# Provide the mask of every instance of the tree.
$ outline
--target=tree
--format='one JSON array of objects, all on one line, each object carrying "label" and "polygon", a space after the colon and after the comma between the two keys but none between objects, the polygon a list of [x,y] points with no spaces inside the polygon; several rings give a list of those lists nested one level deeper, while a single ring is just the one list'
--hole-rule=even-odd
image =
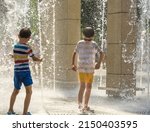
[{"label": "tree", "polygon": [[95,40],[100,43],[102,42],[102,39],[106,39],[106,35],[107,25],[106,27],[107,21],[107,14],[106,16],[107,8],[107,0],[81,0],[81,29],[82,29],[87,26],[91,26],[95,31]]}]

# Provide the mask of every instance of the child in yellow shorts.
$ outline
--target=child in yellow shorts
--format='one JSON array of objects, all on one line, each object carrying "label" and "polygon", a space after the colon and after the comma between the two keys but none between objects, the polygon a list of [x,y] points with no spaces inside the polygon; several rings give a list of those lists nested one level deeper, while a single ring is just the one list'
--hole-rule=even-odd
[{"label": "child in yellow shorts", "polygon": [[[93,41],[94,34],[94,30],[90,27],[86,27],[83,31],[84,39],[79,41],[77,44],[73,54],[72,61],[72,70],[77,71],[78,71],[79,80],[80,84],[80,88],[78,94],[78,107],[80,112],[85,113],[91,111],[90,106],[89,108],[88,103],[90,98],[92,85],[93,80],[94,72],[95,69],[99,69],[103,58],[103,53],[101,49],[100,49],[95,41]],[[96,64],[95,61],[95,56],[98,52],[100,54],[100,58],[98,62]],[[75,60],[77,54],[77,65],[76,67]]]}]

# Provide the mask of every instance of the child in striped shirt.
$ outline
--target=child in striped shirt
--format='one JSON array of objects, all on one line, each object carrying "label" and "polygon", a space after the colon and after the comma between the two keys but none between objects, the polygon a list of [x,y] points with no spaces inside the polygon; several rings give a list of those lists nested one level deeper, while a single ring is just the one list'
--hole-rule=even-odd
[{"label": "child in striped shirt", "polygon": [[32,115],[30,114],[32,113],[28,112],[28,108],[30,103],[32,92],[32,85],[33,83],[29,66],[29,61],[28,56],[32,57],[33,61],[37,61],[41,62],[42,60],[42,59],[35,57],[30,46],[26,43],[30,40],[31,34],[31,32],[29,28],[22,28],[19,33],[18,38],[19,36],[19,42],[16,43],[13,48],[13,53],[12,57],[14,58],[14,64],[15,62],[14,69],[14,89],[11,96],[10,100],[10,104],[9,109],[7,113],[9,115],[14,115],[16,114],[13,109],[14,104],[17,96],[21,88],[21,85],[24,84],[26,91],[26,96],[24,102],[23,116],[24,115]]}]

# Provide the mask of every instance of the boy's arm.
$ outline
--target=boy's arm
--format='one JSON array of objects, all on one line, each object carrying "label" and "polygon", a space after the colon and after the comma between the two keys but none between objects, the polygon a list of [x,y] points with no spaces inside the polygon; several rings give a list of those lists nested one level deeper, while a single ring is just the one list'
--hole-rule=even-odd
[{"label": "boy's arm", "polygon": [[42,61],[42,57],[41,59],[34,56],[32,56],[33,61],[37,61],[41,62]]},{"label": "boy's arm", "polygon": [[104,57],[104,53],[101,51],[100,53],[99,51],[100,57],[100,58],[98,62],[96,63],[95,68],[95,69],[99,69],[102,61]]},{"label": "boy's arm", "polygon": [[37,61],[41,62],[42,61],[42,57],[41,59],[37,57],[33,54],[33,50],[32,50],[31,46],[29,46],[30,50],[29,51],[29,55],[32,59],[33,61]]},{"label": "boy's arm", "polygon": [[72,58],[72,70],[75,71],[77,70],[77,68],[75,64],[75,62],[76,52],[74,52]]}]

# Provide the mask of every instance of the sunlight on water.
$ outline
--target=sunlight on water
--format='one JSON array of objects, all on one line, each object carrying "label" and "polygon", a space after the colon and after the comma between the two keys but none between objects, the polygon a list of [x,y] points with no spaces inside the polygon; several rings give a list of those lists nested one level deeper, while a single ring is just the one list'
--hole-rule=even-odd
[{"label": "sunlight on water", "polygon": [[[60,5],[58,0],[49,0],[46,2],[43,0],[34,4],[29,0],[0,0],[0,39],[1,47],[0,58],[0,67],[1,79],[0,100],[4,99],[7,103],[0,103],[0,107],[2,107],[0,113],[4,113],[4,111],[7,111],[8,101],[13,87],[13,60],[9,57],[9,53],[11,53],[13,43],[17,41],[17,36],[18,32],[21,28],[26,26],[31,27],[33,31],[33,35],[31,39],[30,44],[38,47],[38,54],[43,57],[43,61],[40,65],[36,65],[35,69],[40,71],[36,73],[33,68],[33,63],[31,63],[31,70],[33,74],[34,85],[33,85],[35,93],[33,97],[32,107],[34,112],[38,114],[38,109],[40,114],[52,109],[56,110],[56,103],[60,104],[61,107],[57,106],[57,110],[63,111],[68,109],[69,110],[75,107],[77,92],[78,88],[72,89],[68,89],[64,87],[58,89],[56,84],[75,84],[79,85],[77,81],[73,82],[65,82],[56,80],[56,66],[58,61],[55,56],[60,53],[57,50],[55,45],[57,38],[55,38],[56,30],[56,4]],[[131,0],[132,4],[130,9],[132,13],[130,13],[131,19],[128,23],[130,25],[131,29],[123,43],[123,53],[122,55],[126,63],[134,63],[135,67],[137,83],[137,87],[142,87],[146,88],[146,91],[149,95],[149,86],[150,78],[149,74],[150,70],[150,57],[149,53],[150,49],[149,40],[149,28],[150,8],[150,4],[149,0],[139,0],[139,3],[136,5],[134,0]],[[97,86],[106,86],[106,77],[107,69],[101,69],[95,73],[95,78],[93,86],[93,93],[91,101],[96,108],[98,107],[98,103],[101,107],[101,110],[105,110],[111,106],[112,109],[106,113],[110,113],[112,112],[117,113],[117,111],[125,110],[128,112],[135,112],[139,113],[145,111],[149,108],[148,104],[149,100],[145,97],[145,93],[143,93],[134,98],[127,98],[123,103],[121,99],[107,98],[105,91],[98,91]],[[102,48],[107,35],[105,31],[107,21],[106,14],[106,10],[104,10],[107,6],[107,0],[96,0],[98,10],[95,14],[96,30],[98,34],[98,41],[102,43]],[[128,38],[131,34],[135,25],[137,25],[138,30],[137,33],[137,40],[136,51],[132,51],[131,55],[127,55],[126,42]],[[70,72],[69,68],[64,69],[59,66],[60,75],[64,70],[68,70]],[[141,13],[137,16],[135,9],[137,6]],[[22,100],[24,90],[18,98]],[[19,101],[17,103],[19,107],[23,103]],[[71,106],[67,106],[70,102]],[[137,110],[138,106],[141,108]],[[100,17],[96,17],[98,14]],[[7,95],[4,98],[3,95]],[[39,103],[41,104],[39,108]]]}]

